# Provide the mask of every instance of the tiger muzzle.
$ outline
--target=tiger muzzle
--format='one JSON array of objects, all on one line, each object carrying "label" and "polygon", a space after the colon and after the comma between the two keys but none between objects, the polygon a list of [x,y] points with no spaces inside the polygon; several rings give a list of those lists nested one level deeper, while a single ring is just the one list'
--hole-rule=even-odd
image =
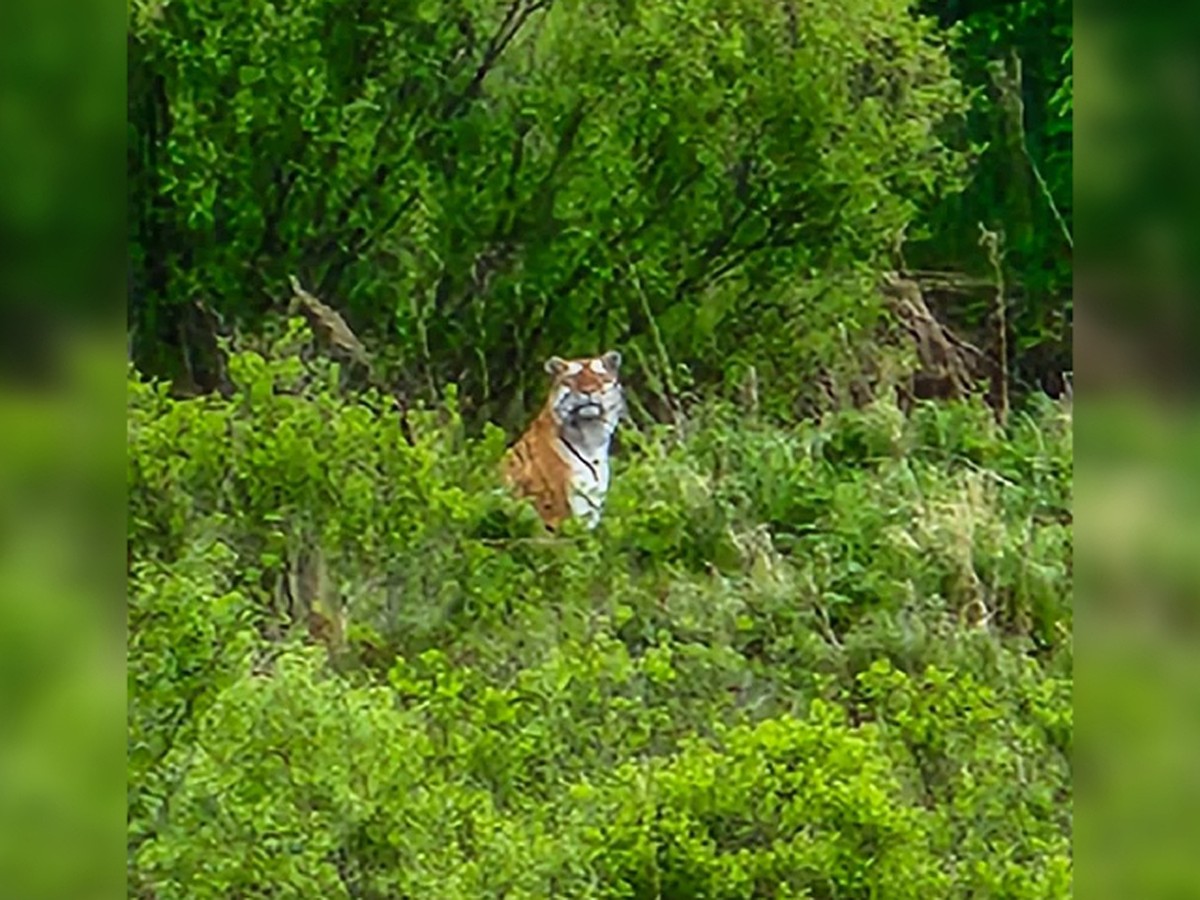
[{"label": "tiger muzzle", "polygon": [[596,419],[602,417],[603,413],[603,407],[598,401],[587,401],[576,406],[572,411],[572,415],[579,419]]}]

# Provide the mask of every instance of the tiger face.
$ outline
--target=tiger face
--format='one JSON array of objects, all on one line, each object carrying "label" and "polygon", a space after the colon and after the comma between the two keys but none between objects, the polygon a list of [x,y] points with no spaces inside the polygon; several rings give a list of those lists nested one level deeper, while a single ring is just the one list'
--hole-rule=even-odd
[{"label": "tiger face", "polygon": [[549,404],[555,418],[564,428],[591,431],[598,429],[611,433],[624,410],[623,393],[619,379],[620,353],[614,350],[594,358],[565,360],[556,356],[546,361],[545,368],[553,379]]}]

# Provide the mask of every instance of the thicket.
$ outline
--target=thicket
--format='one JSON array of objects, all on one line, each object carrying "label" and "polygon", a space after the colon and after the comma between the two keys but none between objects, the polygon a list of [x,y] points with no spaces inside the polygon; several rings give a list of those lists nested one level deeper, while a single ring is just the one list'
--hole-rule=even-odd
[{"label": "thicket", "polygon": [[[877,282],[898,256],[1002,278],[1013,352],[1062,341],[1064,233],[1045,224],[1052,197],[1069,230],[1069,78],[1061,43],[1064,3],[924,4],[924,19],[905,1],[579,0],[249,0],[134,0],[130,7],[129,736],[129,885],[138,897],[812,897],[1069,897],[1072,573],[1070,409],[1034,392],[1001,417],[977,399],[935,404],[894,399],[909,367]],[[501,489],[496,470],[506,442],[544,396],[544,357],[621,348],[635,417],[621,426],[611,494],[600,529],[547,536],[532,510]],[[343,372],[287,313],[290,275],[343,315],[374,356],[369,380]],[[985,62],[1025,59],[1023,144],[1012,141],[1012,98]],[[867,360],[876,389],[851,404],[811,398]],[[952,307],[965,331],[995,329],[992,294]],[[994,260],[977,246],[979,222],[1008,239]],[[1009,176],[1019,163],[1045,177],[1046,191]]]},{"label": "thicket", "polygon": [[916,211],[962,181],[964,161],[940,136],[967,108],[932,20],[915,18],[898,0],[833,0],[797,5],[706,0],[698,3],[559,2],[468,0],[447,4],[384,0],[355,3],[302,0],[284,11],[258,0],[236,7],[206,2],[135,4],[130,45],[131,174],[135,357],[145,370],[202,378],[208,330],[255,328],[287,299],[290,273],[337,308],[395,362],[388,380],[430,400],[453,381],[475,418],[518,423],[542,389],[527,378],[547,355],[618,344],[666,389],[681,377],[712,386],[754,364],[785,396],[874,325],[880,309],[872,289],[879,262]]},{"label": "thicket", "polygon": [[[518,424],[539,390],[527,376],[546,355],[597,345],[625,345],[659,390],[718,389],[752,363],[793,396],[867,334],[880,312],[872,278],[906,235],[914,262],[994,275],[977,243],[979,222],[1003,235],[1016,360],[1037,347],[1051,368],[1069,369],[1063,309],[1070,290],[1069,254],[1047,201],[1070,218],[1069,6],[1062,0],[964,6],[930,0],[922,8],[958,30],[942,31],[898,0],[661,3],[461,0],[445,3],[398,0],[223,3],[134,0],[129,35],[130,207],[133,354],[141,369],[209,389],[222,378],[214,334],[256,328],[282,308],[289,273],[346,313],[355,330],[387,348],[390,381],[429,400],[455,382],[472,419]],[[985,328],[988,302],[971,293],[954,304],[966,327]],[[1014,56],[1026,61],[1020,74],[1002,69]]]},{"label": "thicket", "polygon": [[[907,418],[886,401],[785,430],[719,407],[696,410],[683,431],[627,429],[608,511],[598,532],[545,537],[531,509],[505,494],[494,475],[504,443],[498,428],[469,440],[453,403],[410,414],[412,446],[384,398],[344,399],[320,365],[249,351],[231,357],[235,396],[173,399],[165,386],[130,377],[130,879],[140,896],[549,897],[1068,897],[1070,882],[1070,427],[1058,405],[1045,400],[1001,431],[985,407],[919,405]],[[303,616],[288,616],[296,559],[318,547],[348,625],[333,655],[306,645]]]},{"label": "thicket", "polygon": [[[1014,295],[1009,314],[1014,357],[1024,376],[1034,381],[1041,364],[1028,362],[1037,357],[1070,369],[1073,226],[1073,184],[1072,177],[1073,103],[1072,6],[1063,0],[924,0],[919,7],[953,32],[949,47],[956,76],[971,90],[970,111],[959,135],[973,148],[970,180],[962,192],[947,197],[909,231],[908,263],[964,271],[994,281],[991,263],[978,249],[978,222],[1004,234],[1003,275]],[[951,309],[957,320],[980,327],[987,319],[987,295],[967,291],[954,298]]]}]

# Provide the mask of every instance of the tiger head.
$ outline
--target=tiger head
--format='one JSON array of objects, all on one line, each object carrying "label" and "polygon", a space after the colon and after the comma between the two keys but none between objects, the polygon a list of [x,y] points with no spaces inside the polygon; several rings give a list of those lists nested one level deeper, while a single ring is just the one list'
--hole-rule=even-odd
[{"label": "tiger head", "polygon": [[556,356],[546,361],[545,370],[553,379],[548,406],[559,425],[570,429],[590,432],[598,430],[611,435],[624,411],[623,391],[619,379],[620,353],[614,350],[597,357],[566,360]]}]

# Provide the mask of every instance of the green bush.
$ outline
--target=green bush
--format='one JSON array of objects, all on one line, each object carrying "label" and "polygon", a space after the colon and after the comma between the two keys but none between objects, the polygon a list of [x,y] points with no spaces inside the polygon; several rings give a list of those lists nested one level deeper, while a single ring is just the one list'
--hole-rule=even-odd
[{"label": "green bush", "polygon": [[[452,389],[438,406],[410,411],[412,445],[382,398],[339,396],[329,367],[293,361],[294,334],[275,349],[233,354],[234,395],[178,400],[132,374],[129,385],[130,623],[129,663],[130,883],[143,896],[683,897],[824,896],[1068,897],[1070,889],[1070,430],[1053,405],[1033,405],[1004,430],[974,406],[919,407],[908,419],[886,404],[784,429],[715,405],[693,409],[679,431],[626,429],[602,526],[547,537],[531,509],[499,488],[500,432],[466,437]],[[281,599],[301,558],[322,559],[332,611],[345,609],[344,646],[306,649],[296,607]]]},{"label": "green bush", "polygon": [[791,5],[724,0],[679,3],[383,0],[292,3],[135,0],[130,25],[131,234],[136,358],[145,371],[172,373],[189,349],[197,370],[211,320],[197,312],[197,301],[227,326],[255,326],[280,305],[293,273],[388,349],[405,389],[435,400],[436,387],[454,382],[477,416],[514,424],[542,390],[529,376],[546,356],[616,343],[657,362],[659,346],[709,388],[753,361],[771,387],[763,401],[784,408],[818,364],[848,353],[847,339],[872,326],[879,307],[872,268],[919,205],[943,196],[961,182],[962,156],[944,145],[941,133],[967,108],[932,20],[912,15],[909,0],[826,0]]},{"label": "green bush", "polygon": [[689,740],[679,754],[651,768],[628,765],[615,775],[620,786],[613,809],[604,811],[602,870],[617,897],[726,898],[759,896],[920,897],[945,894],[950,884],[932,852],[926,831],[929,814],[908,801],[873,728],[848,729],[841,711],[816,701],[804,723],[786,716],[722,733],[719,748]]}]

